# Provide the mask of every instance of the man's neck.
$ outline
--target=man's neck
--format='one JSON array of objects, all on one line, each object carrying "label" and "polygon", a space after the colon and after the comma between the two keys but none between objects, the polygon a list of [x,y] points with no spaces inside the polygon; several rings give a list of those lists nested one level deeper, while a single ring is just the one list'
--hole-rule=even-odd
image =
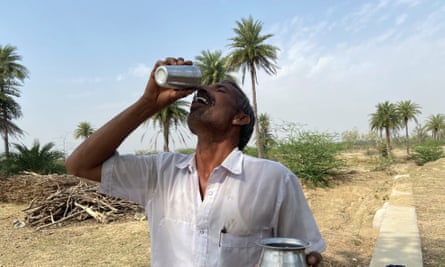
[{"label": "man's neck", "polygon": [[219,144],[214,144],[198,145],[196,148],[196,161],[198,172],[207,173],[206,177],[208,177],[212,171],[224,161],[229,154],[233,151],[234,147],[226,144],[217,143]]},{"label": "man's neck", "polygon": [[233,150],[234,146],[230,144],[224,143],[210,143],[205,144],[198,142],[196,149],[195,157],[197,169],[199,177],[201,196],[203,198],[209,177],[213,170],[221,164]]}]

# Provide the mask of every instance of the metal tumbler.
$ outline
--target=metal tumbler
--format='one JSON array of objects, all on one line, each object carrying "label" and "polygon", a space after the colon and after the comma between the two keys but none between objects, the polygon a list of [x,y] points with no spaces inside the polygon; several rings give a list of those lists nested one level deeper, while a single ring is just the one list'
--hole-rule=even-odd
[{"label": "metal tumbler", "polygon": [[275,237],[277,238],[268,238],[261,240],[259,245],[262,246],[262,250],[258,264],[258,267],[308,267],[306,260],[305,249],[309,247],[310,243],[299,239],[287,238]]},{"label": "metal tumbler", "polygon": [[155,71],[155,80],[157,84],[161,87],[168,88],[173,88],[179,90],[184,89],[188,89],[202,85],[201,84],[201,79],[202,77],[200,69],[198,67],[191,65],[164,65],[158,67]]}]

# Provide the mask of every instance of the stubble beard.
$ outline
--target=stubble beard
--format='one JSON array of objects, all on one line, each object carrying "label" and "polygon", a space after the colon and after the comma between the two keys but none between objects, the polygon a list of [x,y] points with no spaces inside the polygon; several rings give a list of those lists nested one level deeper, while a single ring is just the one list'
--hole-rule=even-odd
[{"label": "stubble beard", "polygon": [[187,122],[190,130],[193,134],[197,135],[200,133],[207,135],[211,133],[217,134],[228,130],[228,123],[220,121],[213,116],[215,116],[212,112],[205,110],[195,110],[189,114]]},{"label": "stubble beard", "polygon": [[188,126],[190,130],[193,134],[197,135],[199,131],[199,129],[206,129],[206,125],[210,124],[209,120],[207,119],[204,113],[198,110],[196,110],[194,111],[189,113],[187,121]]}]

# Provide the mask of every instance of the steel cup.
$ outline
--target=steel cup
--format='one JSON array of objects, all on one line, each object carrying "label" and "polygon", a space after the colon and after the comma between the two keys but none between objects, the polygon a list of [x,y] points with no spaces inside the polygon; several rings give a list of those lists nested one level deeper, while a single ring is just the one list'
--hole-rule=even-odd
[{"label": "steel cup", "polygon": [[191,65],[164,65],[158,67],[155,71],[155,75],[154,73],[156,83],[161,87],[168,88],[173,88],[179,90],[184,89],[188,89],[200,86],[202,77],[200,69],[198,67]]},{"label": "steel cup", "polygon": [[306,260],[305,249],[309,247],[310,243],[299,239],[276,237],[278,238],[268,238],[261,240],[259,245],[262,246],[262,250],[258,264],[258,267],[308,267]]}]

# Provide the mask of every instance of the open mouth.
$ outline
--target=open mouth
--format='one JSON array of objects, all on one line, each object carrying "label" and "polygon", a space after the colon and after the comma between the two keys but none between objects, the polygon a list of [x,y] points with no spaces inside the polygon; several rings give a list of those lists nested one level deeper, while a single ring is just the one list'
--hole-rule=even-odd
[{"label": "open mouth", "polygon": [[215,102],[211,95],[205,90],[203,89],[198,89],[195,94],[193,100],[193,102],[196,102],[205,105],[213,105]]}]

